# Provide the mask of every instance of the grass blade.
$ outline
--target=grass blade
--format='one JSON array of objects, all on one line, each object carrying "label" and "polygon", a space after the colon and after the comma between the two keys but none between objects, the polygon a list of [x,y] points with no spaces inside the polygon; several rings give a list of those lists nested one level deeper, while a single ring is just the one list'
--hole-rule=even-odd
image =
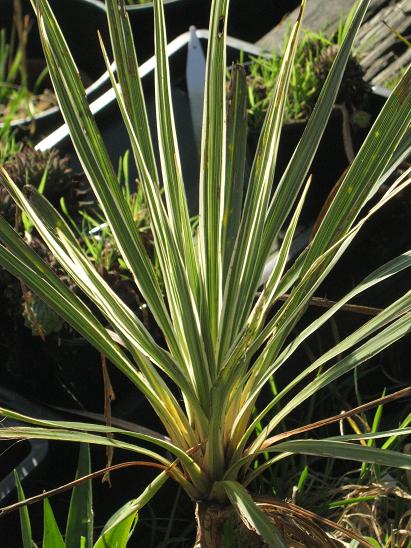
[{"label": "grass blade", "polygon": [[[22,537],[22,548],[33,548],[33,543],[30,519],[28,509],[25,505],[19,509],[20,524]],[[17,491],[18,499],[20,502],[25,500],[24,492],[19,478],[15,469],[14,474]]]},{"label": "grass blade", "polygon": [[157,127],[159,139],[159,146],[164,188],[167,204],[167,209],[170,220],[171,228],[186,266],[192,289],[200,298],[199,275],[195,255],[187,201],[182,174],[173,112],[168,57],[166,53],[167,40],[163,4],[162,0],[154,0],[155,42],[155,56],[156,60],[155,77],[155,91]]},{"label": "grass blade", "polygon": [[43,548],[65,548],[65,544],[57,523],[49,501],[46,498],[44,501],[44,529],[43,544]]},{"label": "grass blade", "polygon": [[100,537],[93,548],[106,548],[110,545],[110,548],[122,548],[126,546],[138,516],[138,512],[146,505],[164,484],[168,480],[168,475],[163,471],[148,485],[140,496],[136,499],[128,502],[113,515],[104,527]]},{"label": "grass blade", "polygon": [[[81,538],[85,538],[85,544],[84,548],[92,548],[93,544],[93,519],[92,496],[92,482],[90,480],[73,488],[70,503],[66,527],[65,538],[66,548],[78,548],[81,544]],[[80,444],[79,456],[75,480],[91,473],[91,469],[90,450],[88,445]]]}]

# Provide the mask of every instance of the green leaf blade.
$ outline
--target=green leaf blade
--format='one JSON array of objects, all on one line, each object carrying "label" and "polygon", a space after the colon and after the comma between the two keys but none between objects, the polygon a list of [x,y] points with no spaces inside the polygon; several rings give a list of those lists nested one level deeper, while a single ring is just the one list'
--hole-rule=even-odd
[{"label": "green leaf blade", "polygon": [[164,471],[151,482],[138,498],[127,503],[114,514],[106,524],[98,540],[93,548],[126,548],[129,539],[132,533],[138,517],[138,513],[155,495],[168,479],[168,476]]},{"label": "green leaf blade", "polygon": [[[82,536],[85,540],[85,548],[92,548],[93,544],[93,519],[92,496],[92,482],[90,480],[73,488],[71,497],[65,535],[66,548],[76,548],[80,545]],[[80,446],[78,464],[76,474],[76,480],[91,473],[91,469],[90,450],[88,445],[82,444]]]},{"label": "green leaf blade", "polygon": [[64,541],[55,518],[52,508],[48,499],[44,499],[44,525],[43,544],[43,548],[66,548]]},{"label": "green leaf blade", "polygon": [[367,462],[380,465],[408,470],[411,470],[411,456],[399,452],[388,450],[384,450],[343,441],[325,440],[294,440],[281,443],[265,450],[269,452],[284,452],[295,453],[357,461],[358,462]]},{"label": "green leaf blade", "polygon": [[[28,510],[27,506],[24,506],[19,509],[20,524],[22,537],[22,548],[33,548],[33,541],[31,528],[31,524]],[[25,500],[24,492],[18,475],[15,469],[14,474],[18,497],[18,501],[21,502]]]},{"label": "green leaf blade", "polygon": [[218,482],[226,492],[228,497],[242,520],[247,520],[255,529],[265,542],[272,548],[285,548],[285,543],[279,531],[252,499],[249,493],[240,483],[231,481]]}]

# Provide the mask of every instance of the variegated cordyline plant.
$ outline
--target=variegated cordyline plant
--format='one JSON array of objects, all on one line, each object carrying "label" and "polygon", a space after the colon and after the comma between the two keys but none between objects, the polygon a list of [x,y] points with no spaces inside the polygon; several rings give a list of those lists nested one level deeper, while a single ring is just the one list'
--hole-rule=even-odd
[{"label": "variegated cordyline plant", "polygon": [[[245,186],[246,87],[244,69],[234,66],[228,96],[226,82],[226,35],[228,0],[212,1],[206,75],[199,181],[199,229],[194,238],[191,229],[173,117],[162,0],[155,0],[155,90],[160,167],[155,161],[131,29],[122,0],[106,0],[116,74],[112,73],[104,44],[103,51],[144,190],[163,282],[161,288],[124,198],[102,138],[88,106],[75,64],[47,1],[33,0],[51,78],[77,153],[122,255],[167,342],[160,347],[137,317],[106,284],[80,248],[71,229],[47,201],[29,186],[22,193],[3,170],[0,178],[19,207],[24,210],[62,267],[108,321],[102,324],[82,300],[70,291],[4,220],[0,218],[0,264],[23,281],[116,366],[147,399],[164,426],[169,441],[121,429],[88,423],[36,420],[2,408],[1,414],[27,422],[30,426],[2,429],[2,438],[42,438],[91,443],[127,449],[146,456],[163,469],[143,494],[123,508],[105,530],[105,535],[141,508],[168,478],[178,482],[196,504],[198,547],[222,547],[223,526],[229,515],[237,546],[288,546],[300,535],[309,546],[336,546],[307,513],[294,506],[269,498],[253,497],[248,485],[265,469],[294,454],[323,456],[411,469],[411,456],[360,444],[359,439],[409,434],[409,428],[369,434],[310,439],[305,433],[336,420],[336,416],[286,433],[281,426],[288,415],[306,400],[407,334],[411,326],[411,290],[295,375],[256,416],[252,413],[258,396],[271,377],[286,364],[299,346],[349,301],[376,284],[411,266],[411,251],[378,268],[339,301],[296,335],[294,329],[316,291],[368,218],[410,182],[409,169],[382,194],[375,194],[411,150],[411,73],[409,68],[390,96],[334,196],[307,248],[287,270],[287,258],[307,192],[315,192],[315,180],[310,188],[309,167],[331,112],[352,44],[370,1],[359,0],[353,9],[344,39],[310,121],[278,185],[272,187],[287,91],[306,1],[292,30],[275,91],[261,133],[251,172]],[[260,280],[275,239],[286,228],[275,266],[258,294]],[[252,465],[262,451],[272,456],[257,468]],[[374,197],[372,208],[363,208]]]}]

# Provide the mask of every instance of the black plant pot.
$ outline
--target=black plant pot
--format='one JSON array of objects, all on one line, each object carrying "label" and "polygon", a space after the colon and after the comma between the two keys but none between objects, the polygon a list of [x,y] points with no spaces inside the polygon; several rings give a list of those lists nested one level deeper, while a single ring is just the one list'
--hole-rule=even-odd
[{"label": "black plant pot", "polygon": [[[84,412],[103,413],[105,396],[103,376],[103,365],[102,356],[83,338],[65,326],[58,332],[46,335],[43,339],[37,335],[33,334],[23,317],[23,299],[19,282],[2,270],[1,274],[0,293],[0,346],[2,358],[0,387],[13,391],[38,404]],[[131,413],[138,413],[139,423],[148,425],[153,428],[161,428],[150,408],[132,383],[108,361],[106,365],[115,398],[112,408],[114,417],[129,418]],[[138,305],[132,303],[132,295],[126,302],[139,314]],[[156,337],[154,328],[150,329],[152,336]],[[145,320],[150,321],[146,315]]]},{"label": "black plant pot", "polygon": [[[44,342],[39,336],[33,336],[30,329],[24,326],[21,318],[16,318],[11,333],[2,324],[2,344],[4,352],[4,360],[2,364],[2,385],[18,392],[31,400],[50,405],[102,413],[104,408],[104,389],[100,355],[82,338],[75,335],[62,337],[55,334],[46,336]],[[109,371],[116,395],[120,399],[134,388],[122,375],[113,374],[113,368],[109,365]],[[2,313],[2,320],[6,319]]]},{"label": "black plant pot", "polygon": [[[285,14],[289,13],[299,4],[299,0],[261,0],[253,5],[247,0],[231,0],[228,21],[228,34],[236,38],[251,42],[255,41],[266,33],[279,23]],[[164,0],[165,17],[168,41],[172,40],[186,30],[192,24],[198,28],[208,28],[211,0]],[[153,36],[154,20],[152,3],[146,3],[133,5],[127,7],[134,34],[139,60],[144,61],[154,53],[154,43]]]},{"label": "black plant pot", "polygon": [[[201,28],[208,26],[211,4],[210,0],[164,0],[164,7],[167,37],[169,42],[184,32],[192,25]],[[154,53],[154,11],[152,2],[127,6],[127,9],[133,31],[138,58],[140,63],[151,57]]]},{"label": "black plant pot", "polygon": [[[25,483],[28,479],[36,475],[41,468],[47,458],[49,448],[49,444],[47,440],[23,440],[19,442],[11,440],[4,440],[0,442],[0,505],[2,506],[13,497],[16,498],[16,490],[15,479],[13,471],[16,472],[21,482]],[[7,408],[17,410],[23,414],[32,416],[38,414],[38,408],[32,403],[21,396],[0,386],[0,405]],[[23,426],[16,420],[7,418],[2,420],[2,427],[8,427]]]},{"label": "black plant pot", "polygon": [[228,24],[228,31],[231,36],[250,42],[255,42],[278,24],[286,14],[291,12],[300,4],[299,0],[259,0],[253,3],[248,0],[231,0],[229,11]]},{"label": "black plant pot", "polygon": [[[105,42],[109,44],[109,36],[104,5],[97,0],[50,0],[50,4],[60,24],[65,37],[78,66],[85,85],[88,98],[91,101],[101,94],[108,87],[109,79],[105,71],[105,66],[97,38],[97,30],[101,33]],[[30,127],[31,134],[38,140],[46,135],[63,123],[63,119],[58,106],[55,106],[35,115],[33,119],[16,120],[12,122],[12,126],[19,131],[19,136],[22,137]],[[33,67],[32,77],[36,78],[44,67],[44,57],[35,16],[29,0],[23,0],[23,13],[29,15],[33,21],[29,37],[27,50],[28,54],[28,68]],[[5,28],[9,40],[13,22],[13,0],[0,0],[0,28]],[[46,82],[47,87],[51,87],[51,82]]]}]

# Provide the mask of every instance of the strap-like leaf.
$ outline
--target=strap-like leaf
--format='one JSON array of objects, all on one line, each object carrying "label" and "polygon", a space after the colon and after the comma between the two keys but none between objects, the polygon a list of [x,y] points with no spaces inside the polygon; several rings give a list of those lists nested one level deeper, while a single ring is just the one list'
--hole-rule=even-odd
[{"label": "strap-like leaf", "polygon": [[[393,310],[397,309],[399,314],[403,315],[351,353],[321,374],[303,388],[304,390],[292,398],[272,419],[259,437],[259,441],[268,436],[277,425],[294,409],[313,394],[377,354],[407,334],[411,329],[411,312],[405,313],[403,311],[411,308],[411,291],[401,301],[401,307],[396,301],[395,308],[389,306],[392,320]],[[360,340],[365,331],[370,331],[370,323],[373,328],[371,332],[375,332],[375,322],[371,320],[356,332],[345,339],[312,364],[283,390],[289,392],[291,386],[296,384],[303,378],[320,367],[352,345],[353,341]],[[375,318],[382,326],[391,317],[383,311]]]},{"label": "strap-like leaf", "polygon": [[407,436],[411,434],[411,427],[403,427],[387,431],[376,431],[366,432],[359,434],[352,434],[340,435],[335,437],[331,437],[327,438],[328,440],[343,441],[371,440],[379,439],[383,438],[396,437]]},{"label": "strap-like leaf", "polygon": [[167,209],[173,233],[185,263],[192,288],[196,295],[201,291],[199,284],[199,275],[194,250],[192,233],[189,216],[187,201],[182,174],[173,112],[168,59],[166,52],[167,43],[163,4],[162,0],[154,0],[155,42],[155,57],[156,61],[155,76],[156,117],[159,140],[159,147],[163,181],[167,205]]},{"label": "strap-like leaf", "polygon": [[65,441],[106,446],[127,450],[144,455],[165,466],[170,467],[172,463],[159,453],[143,447],[131,443],[100,435],[92,434],[78,430],[66,430],[62,428],[47,428],[35,427],[20,426],[16,427],[7,427],[1,430],[1,438],[4,439],[45,439],[59,441]]},{"label": "strap-like leaf", "polygon": [[210,34],[207,54],[204,99],[200,175],[200,188],[199,245],[201,268],[204,281],[206,304],[212,341],[215,344],[217,338],[219,313],[222,296],[222,269],[220,221],[224,207],[226,167],[226,128],[225,124],[226,110],[226,37],[228,6],[228,0],[214,0],[212,5],[210,23]]},{"label": "strap-like leaf", "polygon": [[255,268],[260,246],[255,244],[261,239],[264,227],[268,203],[272,187],[282,124],[283,120],[289,83],[298,42],[298,37],[305,5],[305,0],[301,4],[301,9],[298,19],[293,28],[272,99],[263,126],[250,176],[241,223],[226,285],[224,289],[224,294],[219,337],[219,355],[223,357],[243,325],[255,295],[256,287],[250,284]]},{"label": "strap-like leaf", "polygon": [[[165,450],[174,455],[185,467],[193,479],[194,483],[200,482],[203,486],[208,482],[202,475],[199,467],[192,458],[178,446],[171,443],[162,438],[157,437],[143,433],[91,423],[63,421],[53,421],[33,418],[11,410],[0,407],[0,415],[40,427],[39,432],[45,433],[47,428],[50,432],[62,430],[66,432],[71,430],[80,434],[92,432],[98,434],[105,434],[101,437],[103,446],[106,438],[107,434],[114,434],[140,440],[145,442],[149,442]],[[7,436],[15,439],[18,435],[16,429],[8,431]],[[6,436],[6,430],[0,432]]]},{"label": "strap-like leaf", "polygon": [[319,456],[374,463],[386,466],[411,470],[411,456],[399,452],[388,450],[384,450],[344,441],[324,440],[295,440],[284,442],[266,449],[267,452],[281,452],[305,454]]},{"label": "strap-like leaf", "polygon": [[[302,440],[294,440],[285,442],[269,447],[267,451],[270,453],[279,453],[274,457],[269,459],[256,469],[249,473],[244,483],[248,485],[265,470],[270,467],[275,463],[294,454],[303,454],[310,455],[377,464],[390,467],[406,469],[407,470],[411,469],[411,457],[402,453],[382,448],[382,449],[346,442],[349,437],[342,436],[335,440],[329,438],[322,440],[314,440],[310,439]],[[390,435],[390,432],[381,432],[378,437],[384,437]],[[236,465],[242,465],[240,460]],[[356,439],[365,439],[360,436]],[[370,437],[365,434],[365,438]]]},{"label": "strap-like leaf", "polygon": [[247,130],[247,87],[245,70],[241,65],[233,64],[231,72],[231,79],[227,102],[227,116],[226,179],[224,205],[221,230],[221,245],[223,260],[223,285],[226,280],[231,259],[240,224],[243,198],[246,158]]},{"label": "strap-like leaf", "polygon": [[158,182],[158,176],[145,103],[133,35],[124,0],[106,0],[107,18],[117,73],[123,96],[132,125],[140,144],[150,176],[153,180]]}]

